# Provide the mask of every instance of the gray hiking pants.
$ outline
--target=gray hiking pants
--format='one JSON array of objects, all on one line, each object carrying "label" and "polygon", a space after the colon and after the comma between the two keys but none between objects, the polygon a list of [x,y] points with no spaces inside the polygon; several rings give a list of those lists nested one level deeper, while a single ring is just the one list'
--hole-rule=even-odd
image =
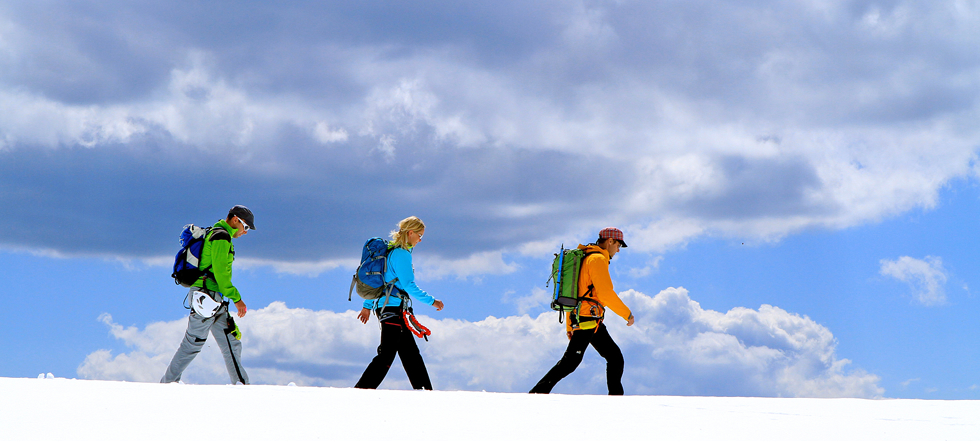
[{"label": "gray hiking pants", "polygon": [[[201,350],[207,339],[210,330],[216,341],[224,359],[232,384],[238,383],[249,384],[248,377],[241,363],[241,354],[242,346],[241,341],[235,338],[228,329],[231,320],[227,305],[220,307],[215,315],[210,318],[203,318],[191,309],[185,336],[160,382],[167,383],[179,381],[184,370]],[[191,293],[200,288],[190,288]]]}]

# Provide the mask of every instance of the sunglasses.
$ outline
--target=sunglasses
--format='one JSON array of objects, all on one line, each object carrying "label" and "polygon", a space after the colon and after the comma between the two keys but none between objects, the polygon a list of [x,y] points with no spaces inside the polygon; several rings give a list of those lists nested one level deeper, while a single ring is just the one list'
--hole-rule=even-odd
[{"label": "sunglasses", "polygon": [[248,224],[240,217],[238,217],[239,221],[242,225],[244,229],[244,232],[248,232],[250,229]]}]

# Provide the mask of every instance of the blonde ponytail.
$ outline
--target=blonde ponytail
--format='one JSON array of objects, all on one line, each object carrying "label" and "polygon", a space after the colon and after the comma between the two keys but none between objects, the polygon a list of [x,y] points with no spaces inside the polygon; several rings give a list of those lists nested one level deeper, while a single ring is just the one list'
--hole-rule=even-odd
[{"label": "blonde ponytail", "polygon": [[390,236],[396,247],[401,247],[407,250],[411,248],[408,242],[408,232],[413,231],[420,232],[425,230],[425,224],[417,217],[411,216],[404,219],[398,223],[398,229],[391,231]]}]

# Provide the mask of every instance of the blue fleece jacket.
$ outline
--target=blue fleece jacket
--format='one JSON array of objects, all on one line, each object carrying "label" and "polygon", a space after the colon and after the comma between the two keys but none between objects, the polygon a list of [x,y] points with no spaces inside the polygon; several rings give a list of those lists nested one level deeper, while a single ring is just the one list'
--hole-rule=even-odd
[{"label": "blue fleece jacket", "polygon": [[[387,265],[387,270],[385,274],[385,282],[392,282],[397,277],[394,286],[423,303],[430,305],[434,303],[435,299],[424,291],[419,288],[415,282],[411,251],[405,249],[400,247],[395,247],[389,255]],[[385,296],[375,300],[364,300],[363,307],[367,309],[376,309],[380,303],[384,302]],[[388,298],[386,306],[399,306],[401,302],[400,298],[393,296]]]}]

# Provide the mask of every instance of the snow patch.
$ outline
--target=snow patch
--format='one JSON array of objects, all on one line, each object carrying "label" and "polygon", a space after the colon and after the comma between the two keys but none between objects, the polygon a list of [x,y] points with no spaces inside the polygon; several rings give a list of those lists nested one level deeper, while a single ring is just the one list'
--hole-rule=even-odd
[{"label": "snow patch", "polygon": [[[291,441],[357,441],[370,440],[401,441],[568,441],[568,434],[545,416],[551,411],[574,411],[587,405],[589,422],[609,426],[591,439],[624,441],[643,440],[974,440],[980,433],[980,423],[975,419],[980,400],[949,401],[646,396],[592,396],[512,394],[473,392],[405,391],[272,386],[193,385],[56,379],[50,380],[0,378],[0,416],[5,426],[0,427],[0,440],[91,440],[224,441],[228,440]],[[214,399],[234,412],[234,425],[187,427],[188,405],[196,399]],[[403,405],[407,412],[385,415],[383,429],[365,423],[366,411],[376,410],[379,405]]]}]

